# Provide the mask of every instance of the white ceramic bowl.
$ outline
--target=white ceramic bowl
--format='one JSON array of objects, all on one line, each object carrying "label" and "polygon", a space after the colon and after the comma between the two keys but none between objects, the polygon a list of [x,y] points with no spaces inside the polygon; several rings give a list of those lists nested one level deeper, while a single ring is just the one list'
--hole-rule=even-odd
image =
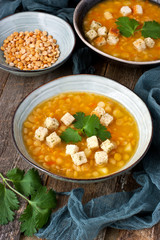
[{"label": "white ceramic bowl", "polygon": [[66,22],[60,18],[49,14],[37,12],[22,12],[9,16],[5,18],[0,21],[0,46],[2,46],[4,41],[8,36],[14,32],[27,31],[33,31],[37,29],[44,31],[47,31],[49,35],[51,35],[56,39],[59,46],[60,52],[60,56],[56,62],[50,67],[44,69],[28,71],[21,70],[17,68],[9,66],[5,61],[4,55],[2,50],[0,50],[0,68],[7,71],[17,75],[26,76],[35,76],[43,74],[50,72],[54,70],[60,66],[68,59],[72,52],[75,45],[75,37],[72,29],[70,25]]},{"label": "white ceramic bowl", "polygon": [[[104,77],[93,75],[73,75],[71,76],[62,77],[56,80],[50,82],[38,88],[28,95],[21,103],[18,107],[15,113],[13,120],[13,138],[16,146],[22,157],[35,167],[41,170],[51,176],[58,179],[63,180],[69,181],[86,183],[95,182],[101,181],[117,175],[121,174],[135,166],[141,159],[145,154],[150,144],[152,136],[152,122],[150,114],[146,106],[142,100],[134,93],[130,90],[122,85],[114,81]],[[32,158],[28,153],[24,145],[22,135],[22,127],[23,123],[29,114],[33,109],[38,104],[47,99],[55,95],[59,94],[63,92],[76,92],[90,92],[100,94],[111,98],[117,101],[121,104],[128,109],[128,110],[134,117],[138,125],[140,138],[137,149],[134,155],[126,165],[118,171],[105,177],[103,177],[92,179],[75,179],[59,176],[50,172],[45,169],[32,159]]]}]

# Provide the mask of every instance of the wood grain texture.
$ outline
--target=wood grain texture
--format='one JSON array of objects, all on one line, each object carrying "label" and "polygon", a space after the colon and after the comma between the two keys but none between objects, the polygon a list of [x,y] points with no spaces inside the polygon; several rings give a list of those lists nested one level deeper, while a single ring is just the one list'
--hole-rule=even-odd
[{"label": "wood grain texture", "polygon": [[[16,150],[13,143],[11,132],[13,115],[17,107],[24,97],[28,95],[32,90],[49,81],[62,76],[69,75],[72,73],[72,64],[70,60],[62,66],[62,67],[51,73],[37,77],[27,78],[14,76],[0,70],[0,142],[1,140],[0,149],[0,170],[4,175],[10,168],[17,167],[27,170],[31,167],[27,162],[23,160]],[[44,174],[41,174],[42,180],[49,188],[54,188],[57,192],[70,191],[74,188],[83,187],[85,192],[83,199],[84,204],[93,198],[119,191],[129,191],[138,187],[133,178],[131,172],[119,176],[101,183],[89,184],[87,185],[83,184],[69,183],[56,180]],[[123,65],[113,62],[109,62],[97,56],[97,62],[95,65],[95,74],[107,77],[121,83],[125,86],[133,90],[134,87],[138,79],[144,71],[148,69],[148,68]],[[101,231],[95,240],[160,240],[160,224],[158,224],[151,229],[147,229],[136,231],[130,231],[107,228]],[[18,219],[26,204],[22,201],[20,210],[16,213],[16,217],[14,221],[5,226],[0,226],[0,240],[36,240],[36,237],[25,237],[20,234]],[[64,196],[58,196],[58,204],[57,209],[67,204],[68,197]]]}]

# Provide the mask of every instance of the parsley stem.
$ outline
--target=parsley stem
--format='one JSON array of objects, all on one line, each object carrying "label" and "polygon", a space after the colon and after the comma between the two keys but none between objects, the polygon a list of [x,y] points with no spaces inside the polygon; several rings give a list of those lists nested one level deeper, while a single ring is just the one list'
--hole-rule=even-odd
[{"label": "parsley stem", "polygon": [[16,190],[10,186],[10,184],[6,181],[9,180],[4,177],[3,176],[0,172],[0,176],[5,184],[13,191],[17,194],[23,198],[28,202],[30,203],[30,202],[26,197]]}]

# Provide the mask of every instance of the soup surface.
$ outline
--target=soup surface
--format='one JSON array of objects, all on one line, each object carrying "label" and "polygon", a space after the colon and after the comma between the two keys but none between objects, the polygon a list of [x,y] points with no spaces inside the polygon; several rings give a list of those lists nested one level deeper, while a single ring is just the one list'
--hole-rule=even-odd
[{"label": "soup surface", "polygon": [[[129,111],[117,102],[104,96],[91,93],[79,92],[74,93],[63,93],[47,100],[36,106],[28,116],[23,125],[23,137],[26,148],[33,159],[49,171],[62,176],[81,179],[102,177],[115,172],[123,167],[128,162],[135,152],[136,150],[139,138],[139,134],[137,124],[133,116],[129,112]],[[103,150],[100,147],[102,142],[99,138],[99,147],[95,149],[88,148],[86,138],[82,133],[81,135],[82,141],[75,143],[67,143],[62,140],[62,141],[52,148],[51,148],[46,144],[46,140],[42,141],[36,139],[35,132],[39,127],[44,127],[44,123],[47,117],[55,118],[59,121],[59,126],[55,131],[59,137],[68,127],[63,124],[61,118],[68,112],[73,115],[78,112],[82,112],[89,116],[97,106],[102,107],[109,115],[113,116],[113,120],[106,129],[111,133],[110,141],[113,141],[115,147],[108,153],[108,162],[100,164],[97,164],[95,160],[95,152]],[[66,146],[69,144],[74,144],[79,147],[79,151],[84,151],[87,159],[86,163],[77,166],[72,160],[71,156],[66,154]],[[48,135],[54,131],[49,130]],[[74,128],[73,123],[69,127]]]},{"label": "soup surface", "polygon": [[[103,29],[100,33],[103,35],[94,37],[93,35],[87,37],[87,33],[91,28],[92,21],[95,21],[101,24],[101,26],[106,27],[108,32],[112,28],[117,29],[117,24],[115,23],[119,17],[126,16],[130,18],[130,19],[134,19],[138,21],[140,25],[138,28],[142,26],[144,22],[151,21],[155,20],[156,22],[160,23],[160,7],[157,5],[148,1],[138,0],[106,0],[108,1],[103,1],[94,6],[86,15],[84,19],[83,26],[84,31],[87,39],[92,45],[102,51],[115,57],[131,61],[151,61],[160,59],[160,38],[156,39],[148,40],[152,42],[148,46],[148,41],[142,36],[141,31],[136,31],[132,36],[128,37],[122,36],[121,34],[117,35],[118,40],[109,41],[107,39],[107,35],[103,34]],[[124,15],[121,12],[121,7],[127,6],[131,9],[131,13]],[[143,13],[138,14],[134,12],[134,6],[141,6]],[[138,51],[137,48],[137,42],[134,46],[134,42],[138,39],[143,40],[143,47],[141,48],[142,44],[138,42]],[[105,13],[107,11],[107,18],[111,19],[107,19],[106,20]],[[111,18],[108,14],[108,11],[110,15],[111,13]]]}]

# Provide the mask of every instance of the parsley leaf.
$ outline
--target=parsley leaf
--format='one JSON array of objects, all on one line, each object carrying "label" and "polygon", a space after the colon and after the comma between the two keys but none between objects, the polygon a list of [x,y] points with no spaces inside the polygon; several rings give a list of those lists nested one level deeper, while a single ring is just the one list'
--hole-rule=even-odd
[{"label": "parsley leaf", "polygon": [[74,115],[73,115],[76,120],[75,124],[74,122],[74,127],[78,129],[82,129],[84,125],[85,119],[85,114],[82,112],[78,112]]},{"label": "parsley leaf", "polygon": [[149,37],[156,39],[160,38],[160,23],[159,23],[155,21],[147,21],[146,23],[145,21],[141,31],[142,32],[142,36],[146,38]]},{"label": "parsley leaf", "polygon": [[97,131],[97,137],[98,137],[103,141],[107,140],[105,139],[110,139],[111,138],[111,134],[108,130],[107,132],[107,129],[104,125],[100,124],[99,129]]},{"label": "parsley leaf", "polygon": [[84,125],[82,129],[82,132],[83,130],[88,137],[89,137],[93,136],[97,134],[97,129],[99,128],[100,122],[99,118],[94,114],[90,116],[86,116],[85,118]]},{"label": "parsley leaf", "polygon": [[29,204],[27,207],[24,211],[20,218],[21,224],[21,231],[27,236],[31,236],[35,233],[38,231],[36,230],[44,226],[47,222],[51,213],[51,210],[56,207],[56,198],[55,193],[53,190],[49,190],[47,193],[47,189],[46,187],[42,187],[38,189],[38,191],[33,194],[30,201],[29,200]]},{"label": "parsley leaf", "polygon": [[41,182],[40,177],[37,171],[33,169],[27,170],[29,171],[25,174],[23,173],[25,172],[17,168],[15,168],[7,172],[7,176],[13,183],[16,189],[17,190],[21,193],[25,195],[25,196],[29,196],[30,195],[41,186]]},{"label": "parsley leaf", "polygon": [[94,114],[90,116],[91,115],[87,116],[84,116],[86,115],[82,112],[77,112],[74,116],[76,120],[75,124],[74,122],[74,127],[80,129],[82,133],[86,134],[89,137],[95,135],[96,135],[96,129],[100,127],[99,126],[100,122],[98,117]]},{"label": "parsley leaf", "polygon": [[129,37],[133,35],[139,25],[140,25],[139,22],[134,19],[130,19],[129,17],[119,17],[116,22],[117,26],[120,31],[121,35],[126,36],[124,37]]},{"label": "parsley leaf", "polygon": [[13,221],[14,217],[14,213],[13,211],[18,209],[19,207],[19,203],[15,193],[10,190],[5,188],[5,186],[0,183],[0,207],[1,211],[0,216],[0,224],[6,224],[10,221]]},{"label": "parsley leaf", "polygon": [[82,139],[77,130],[75,130],[71,128],[67,128],[64,132],[62,132],[61,136],[60,134],[61,139],[67,143],[71,142],[75,143],[81,141]]},{"label": "parsley leaf", "polygon": [[[56,196],[54,191],[52,190],[47,191],[47,188],[41,185],[39,176],[38,172],[33,169],[29,170],[26,174],[17,168],[10,170],[7,174],[9,178],[5,178],[0,172],[0,177],[3,181],[3,184],[0,183],[0,207],[1,211],[0,218],[0,224],[6,224],[14,219],[14,213],[13,211],[19,209],[19,203],[15,194],[15,193],[19,195],[29,203],[20,218],[21,224],[21,231],[27,236],[31,236],[36,233],[38,229],[44,226],[47,222],[50,216],[52,209],[56,207]],[[16,191],[9,183],[11,181],[16,186],[17,190]],[[30,201],[22,192],[30,196]],[[32,180],[35,182],[31,185]],[[21,194],[18,190],[20,188]]]}]

